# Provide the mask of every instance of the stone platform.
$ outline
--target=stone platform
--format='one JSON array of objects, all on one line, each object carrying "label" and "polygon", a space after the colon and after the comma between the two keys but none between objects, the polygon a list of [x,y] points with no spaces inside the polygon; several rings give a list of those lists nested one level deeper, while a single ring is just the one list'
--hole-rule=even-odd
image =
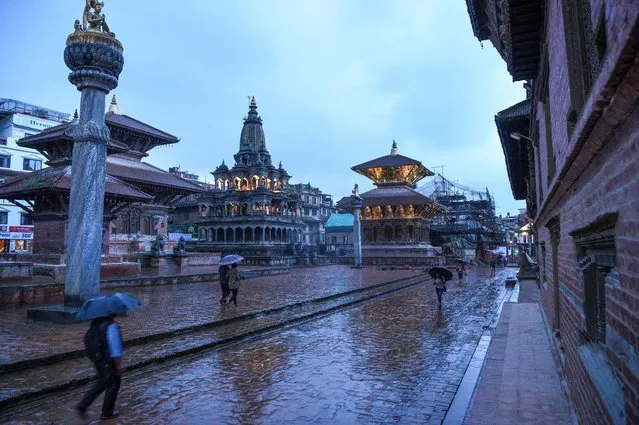
[{"label": "stone platform", "polygon": [[32,277],[32,268],[33,264],[29,262],[3,261],[0,261],[0,281],[13,280],[30,280]]},{"label": "stone platform", "polygon": [[[193,283],[218,281],[218,266],[197,266],[184,268],[181,272],[151,270],[146,268],[139,276],[114,279],[105,279],[101,281],[101,289],[110,291],[117,288],[126,288]],[[64,296],[64,284],[41,277],[37,277],[29,281],[2,281],[0,285],[0,307],[13,306],[27,304],[62,303]],[[288,274],[291,269],[287,267],[251,268],[243,266],[241,274],[245,278],[283,274]]]}]

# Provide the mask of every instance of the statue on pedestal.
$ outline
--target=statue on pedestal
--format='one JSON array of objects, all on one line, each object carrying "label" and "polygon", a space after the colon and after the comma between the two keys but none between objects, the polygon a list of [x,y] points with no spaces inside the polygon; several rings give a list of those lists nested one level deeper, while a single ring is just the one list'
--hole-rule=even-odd
[{"label": "statue on pedestal", "polygon": [[353,190],[352,189],[352,194],[351,196],[358,199],[361,199],[360,193],[359,191],[358,184],[355,184]]},{"label": "statue on pedestal", "polygon": [[186,242],[183,236],[181,236],[178,241],[178,243],[173,249],[173,254],[175,255],[182,256],[186,255]]},{"label": "statue on pedestal", "polygon": [[104,3],[96,0],[87,0],[83,14],[83,30],[88,31],[104,32],[112,37],[115,37],[115,33],[111,32],[103,14],[101,13]]},{"label": "statue on pedestal", "polygon": [[151,247],[151,251],[154,255],[158,256],[162,256],[165,254],[164,251],[164,247],[166,239],[166,236],[162,234],[158,234],[155,241],[153,241]]}]

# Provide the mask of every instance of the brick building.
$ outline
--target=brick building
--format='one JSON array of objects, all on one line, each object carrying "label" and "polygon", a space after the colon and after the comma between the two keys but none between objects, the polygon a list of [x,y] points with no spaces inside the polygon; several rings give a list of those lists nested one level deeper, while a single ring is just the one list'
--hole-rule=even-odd
[{"label": "brick building", "polygon": [[527,100],[497,114],[496,120],[514,195],[517,199],[526,199],[530,215],[534,218],[543,308],[557,343],[572,402],[582,423],[639,423],[639,200],[639,108],[639,3],[631,0],[574,0],[552,1],[512,0],[466,0],[473,30],[479,40],[490,40],[502,56],[514,81],[526,81]]}]

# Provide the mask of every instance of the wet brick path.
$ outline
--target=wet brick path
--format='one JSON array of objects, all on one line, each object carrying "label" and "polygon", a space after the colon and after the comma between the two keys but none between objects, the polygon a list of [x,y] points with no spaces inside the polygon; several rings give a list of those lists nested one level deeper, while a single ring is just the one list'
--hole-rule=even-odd
[{"label": "wet brick path", "polygon": [[[463,285],[451,284],[445,296],[443,309],[438,311],[433,286],[427,282],[312,321],[287,328],[258,339],[250,340],[167,363],[165,367],[148,369],[148,373],[136,372],[125,377],[118,404],[122,414],[118,424],[396,424],[441,423],[485,325],[489,322],[506,294],[502,279],[476,278]],[[75,423],[71,406],[79,399],[82,391],[75,391],[64,398],[57,396],[33,403],[33,407],[11,417],[12,423]],[[96,402],[91,413],[95,417],[100,406]]]},{"label": "wet brick path", "polygon": [[[238,296],[239,307],[221,308],[219,303],[220,287],[218,282],[126,288],[141,300],[144,307],[131,316],[119,319],[125,339],[133,338],[208,322],[324,296],[412,275],[416,272],[402,270],[392,271],[381,271],[373,268],[353,269],[347,266],[329,266],[291,269],[291,274],[268,276],[243,281]],[[83,348],[82,338],[87,327],[87,323],[64,325],[26,320],[26,306],[0,308],[0,365],[36,358]]]},{"label": "wet brick path", "polygon": [[[262,312],[255,314],[246,315],[222,322],[213,322],[206,325],[167,334],[156,334],[150,340],[138,341],[134,345],[126,347],[126,361],[124,367],[129,371],[181,355],[191,354],[208,348],[273,330],[290,323],[303,321],[313,317],[335,311],[346,306],[430,280],[428,276],[416,273],[409,278],[388,282],[333,296]],[[84,355],[75,356],[71,353],[52,363],[40,362],[25,369],[2,373],[0,377],[0,409],[18,403],[56,391],[61,391],[75,388],[93,379],[95,374],[92,366]]]}]

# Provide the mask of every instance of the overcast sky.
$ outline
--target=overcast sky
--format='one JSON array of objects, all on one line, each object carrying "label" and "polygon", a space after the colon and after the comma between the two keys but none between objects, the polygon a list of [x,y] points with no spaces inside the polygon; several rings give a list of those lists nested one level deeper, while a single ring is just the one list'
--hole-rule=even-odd
[{"label": "overcast sky", "polygon": [[[373,187],[368,180],[350,170],[351,166],[389,153],[393,138],[398,141],[399,153],[421,161],[426,167],[444,166],[444,176],[467,186],[487,188],[495,195],[498,213],[515,212],[526,205],[513,199],[493,115],[526,97],[521,83],[513,83],[502,60],[489,42],[482,47],[473,35],[464,0],[283,0],[239,1],[205,0],[158,1],[105,0],[104,12],[110,26],[124,46],[125,64],[116,93],[121,112],[180,137],[180,144],[154,150],[146,160],[164,169],[176,165],[211,181],[210,172],[225,159],[229,165],[238,149],[242,120],[248,110],[247,96],[254,95],[264,124],[267,145],[276,166],[280,159],[294,182],[309,182],[338,199],[349,194],[355,182],[363,192]],[[79,108],[79,93],[67,80],[68,71],[62,58],[66,37],[83,12],[84,0],[0,0],[0,34],[1,46],[0,97],[11,98],[66,112]]]}]

